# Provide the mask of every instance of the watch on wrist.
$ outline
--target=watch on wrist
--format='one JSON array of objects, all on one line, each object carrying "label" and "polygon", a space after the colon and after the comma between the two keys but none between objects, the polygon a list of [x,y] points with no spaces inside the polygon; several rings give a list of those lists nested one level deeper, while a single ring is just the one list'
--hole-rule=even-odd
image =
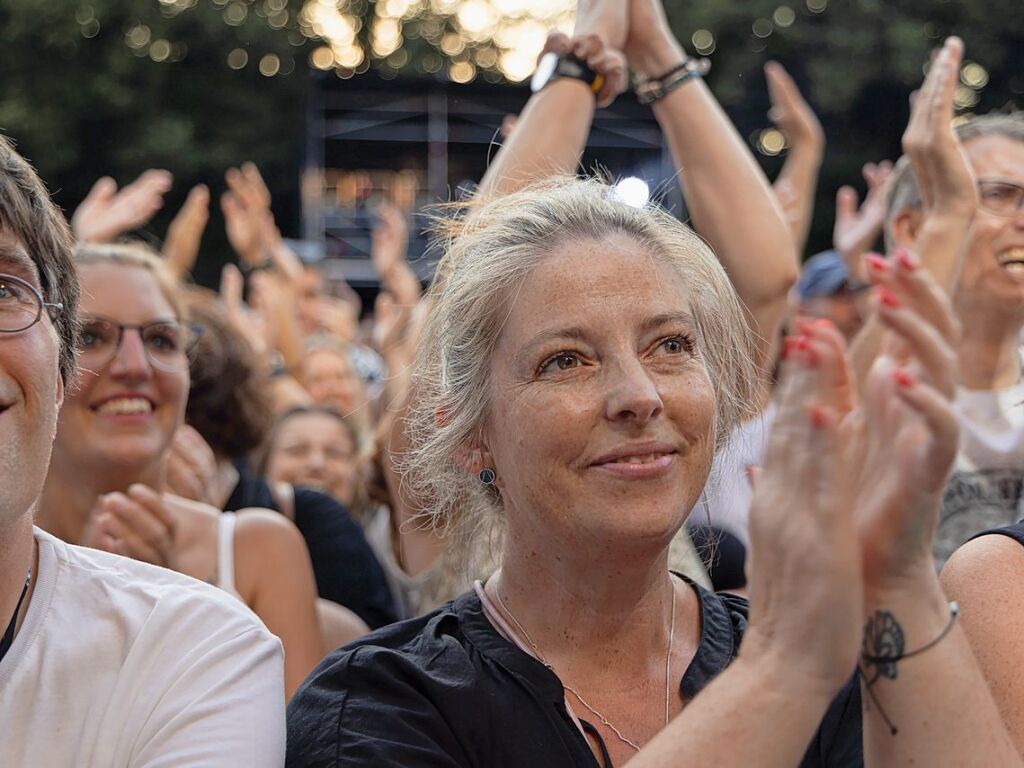
[{"label": "watch on wrist", "polygon": [[533,93],[537,93],[553,81],[560,78],[569,78],[579,80],[587,85],[595,95],[600,91],[604,84],[604,76],[590,68],[584,61],[573,55],[559,55],[550,51],[541,58],[531,80],[530,86]]}]

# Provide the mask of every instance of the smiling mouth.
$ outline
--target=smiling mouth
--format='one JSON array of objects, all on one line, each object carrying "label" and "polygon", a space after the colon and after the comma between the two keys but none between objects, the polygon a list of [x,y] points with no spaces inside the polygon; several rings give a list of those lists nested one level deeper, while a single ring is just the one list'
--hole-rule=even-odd
[{"label": "smiling mouth", "polygon": [[672,455],[672,452],[658,452],[654,453],[632,456],[626,456],[603,462],[601,462],[596,466],[603,466],[611,464],[624,464],[634,466],[643,466],[653,463],[663,457]]},{"label": "smiling mouth", "polygon": [[1014,247],[1002,253],[997,257],[1000,266],[1008,272],[1016,276],[1024,276],[1024,248],[1020,247]]},{"label": "smiling mouth", "polygon": [[95,412],[106,415],[129,415],[134,416],[151,414],[154,409],[153,403],[144,397],[122,397],[110,399],[92,408]]}]

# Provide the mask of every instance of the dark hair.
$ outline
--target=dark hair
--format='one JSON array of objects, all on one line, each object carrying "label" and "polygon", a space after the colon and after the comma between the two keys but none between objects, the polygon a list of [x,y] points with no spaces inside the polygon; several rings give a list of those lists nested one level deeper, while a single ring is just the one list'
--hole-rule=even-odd
[{"label": "dark hair", "polygon": [[19,240],[38,269],[43,297],[48,302],[63,304],[63,308],[52,316],[60,344],[60,374],[66,384],[75,372],[75,351],[77,343],[77,309],[79,297],[79,283],[72,257],[73,241],[67,221],[54,204],[34,168],[16,152],[10,139],[0,134],[0,227]]},{"label": "dark hair", "polygon": [[190,366],[191,386],[186,411],[186,422],[196,429],[219,457],[232,459],[244,457],[261,446],[269,430],[271,406],[265,378],[261,373],[254,351],[244,336],[235,329],[215,294],[201,288],[188,288],[183,291],[188,318],[203,328]]},{"label": "dark hair", "polygon": [[[987,136],[1001,136],[1024,143],[1024,110],[1007,113],[992,113],[972,118],[956,126],[955,131],[961,142],[965,144],[975,139]],[[889,237],[889,222],[894,215],[903,210],[921,208],[922,201],[916,179],[908,158],[904,155],[897,163],[890,180],[886,201],[886,236]]]}]

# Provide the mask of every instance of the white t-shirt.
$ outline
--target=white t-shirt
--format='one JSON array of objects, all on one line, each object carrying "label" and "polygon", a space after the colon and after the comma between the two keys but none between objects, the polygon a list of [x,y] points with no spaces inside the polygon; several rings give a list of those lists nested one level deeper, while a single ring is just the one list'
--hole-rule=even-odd
[{"label": "white t-shirt", "polygon": [[1011,524],[1020,519],[1021,488],[1024,481],[1024,381],[1009,388],[989,391],[958,390],[955,405],[961,426],[960,448],[952,477],[944,495],[934,549],[937,562],[941,566],[954,550],[975,534],[987,529]]},{"label": "white t-shirt", "polygon": [[0,767],[92,768],[279,767],[284,764],[285,742],[283,655],[280,643],[240,601],[210,586],[175,572],[91,549],[70,545],[36,528],[40,560],[34,592],[22,627],[0,665]]}]

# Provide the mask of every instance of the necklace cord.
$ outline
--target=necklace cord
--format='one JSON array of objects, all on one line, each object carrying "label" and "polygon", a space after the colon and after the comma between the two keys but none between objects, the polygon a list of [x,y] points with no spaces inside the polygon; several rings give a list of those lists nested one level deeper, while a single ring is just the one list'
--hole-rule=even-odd
[{"label": "necklace cord", "polygon": [[[676,609],[676,587],[672,585],[671,615],[668,647],[666,655],[665,676],[665,723],[667,727],[670,717],[671,685],[671,661],[675,627]],[[564,682],[558,677],[564,689],[569,692],[590,712],[612,731],[619,740],[638,752],[642,749],[637,742],[628,738],[602,714],[589,704],[576,689]],[[552,666],[543,655],[530,634],[506,605],[496,584],[493,591],[498,603],[502,610],[512,621],[516,627],[532,648],[537,659],[549,670],[557,676]],[[511,631],[510,627],[503,621],[505,631]]]},{"label": "necklace cord", "polygon": [[31,566],[27,572],[25,582],[21,594],[17,603],[10,621],[0,641],[0,660],[1,662],[13,644],[14,635],[18,617],[27,594],[29,586],[31,582],[32,572]]}]

